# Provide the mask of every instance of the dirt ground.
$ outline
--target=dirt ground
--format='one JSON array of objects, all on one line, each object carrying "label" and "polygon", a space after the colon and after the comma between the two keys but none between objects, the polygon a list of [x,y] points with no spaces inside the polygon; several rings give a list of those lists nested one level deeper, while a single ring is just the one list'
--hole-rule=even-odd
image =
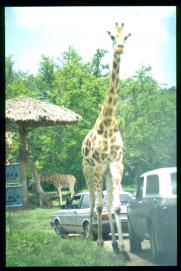
[{"label": "dirt ground", "polygon": [[[159,264],[156,264],[151,261],[150,252],[150,244],[148,240],[144,240],[142,243],[142,252],[135,254],[131,253],[130,250],[129,239],[129,235],[127,234],[123,234],[124,238],[125,246],[127,251],[129,252],[130,259],[131,260],[126,262],[126,266],[174,266],[175,264],[171,258],[167,257],[165,261],[165,259],[161,260]],[[111,236],[109,236],[105,241],[104,246],[108,248],[110,250],[112,250],[111,241]]]}]

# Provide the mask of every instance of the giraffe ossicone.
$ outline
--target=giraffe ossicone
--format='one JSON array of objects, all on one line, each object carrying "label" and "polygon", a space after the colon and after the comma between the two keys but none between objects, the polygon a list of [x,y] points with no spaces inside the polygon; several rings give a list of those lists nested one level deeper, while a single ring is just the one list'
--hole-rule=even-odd
[{"label": "giraffe ossicone", "polygon": [[[90,200],[90,214],[89,231],[88,236],[92,239],[93,221],[93,217],[95,205],[97,210],[98,220],[98,235],[97,244],[103,245],[101,218],[101,214],[103,205],[102,193],[104,180],[106,183],[106,188],[107,192],[106,201],[106,206],[109,219],[112,236],[112,243],[113,251],[117,254],[122,254],[127,259],[129,259],[129,254],[125,251],[120,218],[120,203],[119,196],[121,189],[121,183],[123,172],[123,143],[120,131],[119,130],[116,118],[116,113],[119,90],[119,78],[120,56],[123,52],[125,42],[130,35],[125,37],[123,32],[124,24],[122,24],[120,28],[116,22],[116,32],[114,36],[109,32],[108,32],[113,42],[114,50],[113,61],[110,85],[107,96],[104,102],[100,113],[93,127],[83,140],[82,147],[82,167],[88,188]],[[114,212],[118,234],[118,243],[116,239],[114,225],[112,219],[112,206]]]}]

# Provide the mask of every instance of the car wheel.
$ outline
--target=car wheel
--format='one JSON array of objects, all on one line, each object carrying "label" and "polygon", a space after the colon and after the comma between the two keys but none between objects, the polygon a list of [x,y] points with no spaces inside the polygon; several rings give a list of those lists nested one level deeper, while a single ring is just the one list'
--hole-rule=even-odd
[{"label": "car wheel", "polygon": [[130,247],[130,251],[133,252],[140,252],[141,250],[141,239],[137,238],[137,237],[134,232],[131,226],[130,222],[128,222],[128,231],[129,235]]},{"label": "car wheel", "polygon": [[[83,226],[84,232],[85,239],[86,238],[88,238],[89,228],[89,222],[85,222]],[[92,234],[93,240],[97,240],[97,234],[94,233]]]},{"label": "car wheel", "polygon": [[151,257],[153,262],[159,262],[160,256],[160,254],[157,249],[156,238],[154,229],[152,225],[150,225],[149,230],[150,241],[151,251]]},{"label": "car wheel", "polygon": [[56,221],[55,223],[55,227],[54,228],[56,233],[62,237],[63,238],[67,236],[67,235],[62,228],[62,227],[59,221]]}]

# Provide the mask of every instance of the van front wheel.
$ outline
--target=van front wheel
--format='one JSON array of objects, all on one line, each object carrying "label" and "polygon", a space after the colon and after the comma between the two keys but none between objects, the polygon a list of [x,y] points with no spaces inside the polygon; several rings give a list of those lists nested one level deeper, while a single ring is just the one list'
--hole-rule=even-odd
[{"label": "van front wheel", "polygon": [[133,230],[129,221],[128,222],[128,229],[129,235],[130,247],[130,251],[133,252],[140,252],[141,250],[141,241],[135,234]]},{"label": "van front wheel", "polygon": [[156,237],[154,229],[152,225],[150,225],[149,230],[150,243],[151,249],[151,257],[153,262],[159,262],[161,254],[159,253],[157,248]]}]

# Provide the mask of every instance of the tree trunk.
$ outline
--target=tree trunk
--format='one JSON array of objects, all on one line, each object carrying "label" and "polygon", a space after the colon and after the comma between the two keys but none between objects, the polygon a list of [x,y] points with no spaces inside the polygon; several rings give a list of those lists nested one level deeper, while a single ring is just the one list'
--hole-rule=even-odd
[{"label": "tree trunk", "polygon": [[47,203],[49,202],[48,198],[46,194],[42,189],[42,188],[40,184],[40,177],[38,173],[35,165],[33,161],[30,157],[29,153],[27,149],[27,136],[28,132],[25,126],[23,125],[19,125],[20,145],[19,151],[20,163],[20,172],[21,176],[22,192],[23,204],[25,204],[25,206],[28,202],[28,192],[26,174],[26,165],[28,162],[32,171],[33,176],[35,180],[35,185],[37,194],[39,201],[41,207],[48,207],[49,204]]},{"label": "tree trunk", "polygon": [[37,171],[35,164],[31,158],[30,157],[29,153],[27,153],[27,156],[30,167],[31,168],[33,177],[35,181],[35,185],[36,191],[39,201],[40,206],[43,207],[48,207],[50,206],[49,201],[49,199],[45,192],[43,190],[40,183],[40,176]]},{"label": "tree trunk", "polygon": [[25,126],[19,125],[20,144],[19,150],[20,168],[21,181],[22,187],[22,192],[23,204],[25,204],[25,206],[28,202],[28,191],[27,187],[26,170],[26,150],[27,140],[26,135],[27,137],[27,131]]}]

